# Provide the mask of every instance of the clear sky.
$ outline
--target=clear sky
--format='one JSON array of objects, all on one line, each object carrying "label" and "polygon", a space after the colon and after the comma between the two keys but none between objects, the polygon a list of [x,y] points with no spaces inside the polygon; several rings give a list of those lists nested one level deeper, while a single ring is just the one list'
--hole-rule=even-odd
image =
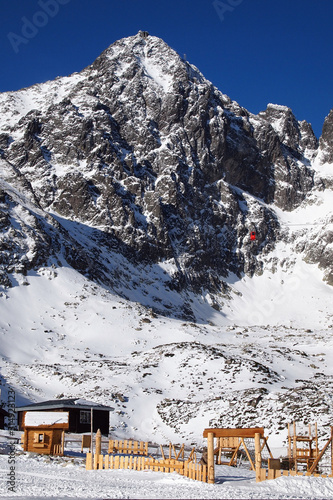
[{"label": "clear sky", "polygon": [[14,90],[81,70],[92,62],[107,47],[118,39],[135,34],[141,29],[161,38],[181,55],[186,54],[188,61],[196,65],[205,76],[224,93],[253,113],[264,110],[269,102],[290,106],[298,120],[306,120],[311,123],[317,136],[320,136],[323,122],[333,105],[333,60],[332,56],[333,42],[333,0],[48,0],[2,0],[1,4],[0,31],[1,74],[0,79],[0,91]]}]

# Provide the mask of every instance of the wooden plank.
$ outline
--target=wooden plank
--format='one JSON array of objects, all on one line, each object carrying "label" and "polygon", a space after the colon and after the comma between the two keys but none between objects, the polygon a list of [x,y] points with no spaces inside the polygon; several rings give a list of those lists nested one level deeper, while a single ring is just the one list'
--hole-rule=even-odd
[{"label": "wooden plank", "polygon": [[266,471],[267,473],[266,469],[261,468],[260,471],[260,475],[259,473],[257,482],[261,482],[266,480]]},{"label": "wooden plank", "polygon": [[269,480],[274,479],[275,477],[274,472],[276,472],[272,469],[268,469],[267,478]]},{"label": "wooden plank", "polygon": [[86,456],[86,470],[92,470],[93,468],[92,457],[92,453],[87,453]]},{"label": "wooden plank", "polygon": [[189,463],[190,462],[186,461],[184,463],[183,475],[186,477],[188,477],[189,469]]},{"label": "wooden plank", "polygon": [[259,433],[263,438],[264,434],[264,428],[206,428],[203,433],[203,437],[207,438],[209,432],[213,433],[214,437],[237,437],[250,438],[254,438],[256,433]]},{"label": "wooden plank", "polygon": [[202,466],[203,470],[203,480],[204,482],[208,482],[207,467],[208,466],[204,465]]}]

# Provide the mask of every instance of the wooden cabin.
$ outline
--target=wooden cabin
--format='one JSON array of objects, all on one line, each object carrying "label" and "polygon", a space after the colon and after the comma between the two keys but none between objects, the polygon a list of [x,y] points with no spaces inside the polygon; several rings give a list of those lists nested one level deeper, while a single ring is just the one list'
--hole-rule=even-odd
[{"label": "wooden cabin", "polygon": [[26,412],[67,412],[69,415],[69,423],[68,432],[75,433],[85,433],[91,431],[91,416],[93,420],[93,431],[96,432],[99,428],[103,435],[109,435],[109,424],[110,420],[109,413],[114,410],[114,408],[98,404],[77,398],[75,399],[52,400],[15,408],[18,414],[18,425],[20,430],[24,430],[23,421],[24,423],[24,416]]},{"label": "wooden cabin", "polygon": [[9,417],[9,413],[5,410],[2,408],[0,408],[0,429],[4,429],[5,423],[5,417]]},{"label": "wooden cabin", "polygon": [[54,411],[48,412],[43,411],[41,412],[34,411],[30,412],[29,411],[24,414],[23,424],[22,422],[24,431],[23,440],[23,450],[25,451],[51,455],[63,455],[64,451],[64,433],[69,427],[69,412],[58,412]]}]

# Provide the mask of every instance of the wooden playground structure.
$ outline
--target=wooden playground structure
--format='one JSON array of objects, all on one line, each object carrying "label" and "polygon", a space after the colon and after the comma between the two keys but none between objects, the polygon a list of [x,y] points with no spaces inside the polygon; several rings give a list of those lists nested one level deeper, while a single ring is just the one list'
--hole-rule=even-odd
[{"label": "wooden playground structure", "polygon": [[[256,481],[258,482],[283,476],[308,475],[313,475],[317,477],[333,477],[333,426],[329,439],[320,451],[318,441],[317,424],[315,424],[313,433],[310,424],[307,433],[299,434],[296,428],[296,422],[288,426],[288,457],[282,458],[274,458],[268,445],[263,428],[238,428],[233,429],[221,428],[209,428],[204,430],[203,436],[207,438],[207,455],[208,483],[215,483],[214,457],[216,457],[216,464],[223,464],[231,466],[237,466],[237,456],[242,446],[250,463],[251,469],[256,472]],[[321,474],[319,470],[319,464],[328,450],[332,451],[329,465],[330,473]],[[263,461],[262,451],[266,448],[269,458],[265,459],[267,467],[262,467]],[[249,452],[249,445],[245,444],[250,440],[254,443],[254,457],[253,452],[253,446]],[[228,456],[228,460],[223,462],[220,457],[224,454]],[[287,468],[284,467],[287,462]]]},{"label": "wooden playground structure", "polygon": [[313,433],[310,423],[308,427],[308,433],[298,434],[295,421],[293,424],[288,424],[288,449],[289,469],[293,469],[297,472],[298,468],[305,465],[308,472],[312,470],[314,462],[316,461],[319,455],[317,424],[316,422]]},{"label": "wooden playground structure", "polygon": [[[91,450],[86,456],[86,470],[115,469],[150,470],[168,472],[175,472],[192,479],[215,484],[215,465],[237,466],[240,460],[247,459],[251,468],[255,473],[257,482],[282,476],[311,475],[318,477],[333,477],[333,426],[330,430],[330,436],[322,449],[319,448],[317,426],[308,426],[308,432],[302,434],[298,432],[295,422],[288,425],[288,456],[280,458],[274,458],[268,444],[263,428],[208,428],[204,430],[203,437],[207,438],[207,451],[202,454],[201,460],[197,462],[197,454],[194,448],[190,450],[185,450],[184,443],[177,451],[175,446],[170,443],[166,449],[159,445],[159,457],[149,454],[149,443],[130,440],[121,441],[109,440],[107,454],[101,453],[101,432],[97,431],[95,454]],[[321,474],[319,466],[325,454],[327,460],[325,466],[329,468],[329,473]]]}]

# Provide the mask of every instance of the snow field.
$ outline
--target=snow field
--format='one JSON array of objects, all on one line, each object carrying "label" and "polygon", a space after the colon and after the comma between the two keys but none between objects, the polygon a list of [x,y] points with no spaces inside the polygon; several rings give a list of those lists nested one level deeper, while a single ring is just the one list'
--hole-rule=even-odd
[{"label": "snow field", "polygon": [[86,471],[82,459],[75,458],[53,459],[46,457],[22,454],[16,456],[15,471],[15,494],[7,489],[6,478],[8,471],[8,457],[0,454],[0,496],[8,499],[21,498],[53,498],[57,500],[68,498],[96,498],[167,499],[181,498],[202,499],[219,499],[223,498],[234,499],[282,499],[299,498],[312,500],[331,499],[333,495],[333,479],[327,478],[299,477],[284,477],[256,484],[254,473],[246,469],[223,466],[216,467],[216,484],[212,485],[181,477],[178,473],[165,474],[161,472],[116,470]]}]

